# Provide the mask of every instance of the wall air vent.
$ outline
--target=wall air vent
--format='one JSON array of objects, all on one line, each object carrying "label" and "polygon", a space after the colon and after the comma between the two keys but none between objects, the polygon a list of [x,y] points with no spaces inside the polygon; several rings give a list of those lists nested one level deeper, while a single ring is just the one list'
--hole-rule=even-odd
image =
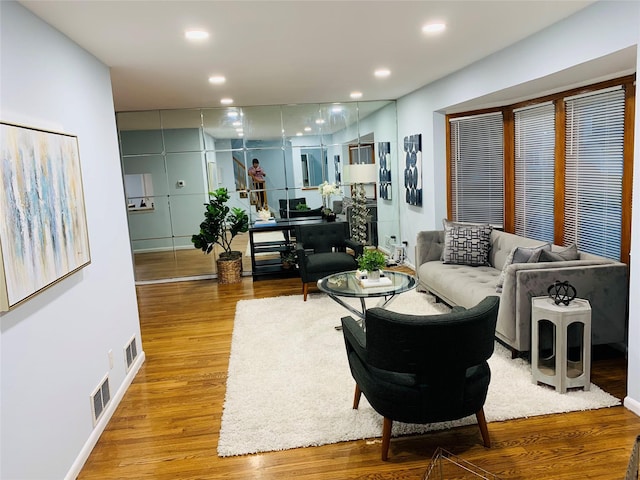
[{"label": "wall air vent", "polygon": [[126,369],[128,373],[138,355],[135,334],[124,348],[125,353]]},{"label": "wall air vent", "polygon": [[101,417],[111,398],[110,393],[108,374],[107,374],[93,392],[90,397],[93,417],[93,425],[95,426]]}]

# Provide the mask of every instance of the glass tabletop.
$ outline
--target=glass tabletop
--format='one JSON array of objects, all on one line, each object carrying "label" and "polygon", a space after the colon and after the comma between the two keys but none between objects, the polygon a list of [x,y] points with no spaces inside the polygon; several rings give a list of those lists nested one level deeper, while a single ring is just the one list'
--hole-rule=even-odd
[{"label": "glass tabletop", "polygon": [[390,271],[384,270],[381,277],[382,278],[391,280],[391,284],[376,286],[370,286],[364,287],[356,275],[356,271],[343,272],[331,275],[318,280],[317,285],[320,290],[331,295],[357,298],[378,297],[393,295],[408,291],[416,287],[416,279],[411,275],[402,272]]}]

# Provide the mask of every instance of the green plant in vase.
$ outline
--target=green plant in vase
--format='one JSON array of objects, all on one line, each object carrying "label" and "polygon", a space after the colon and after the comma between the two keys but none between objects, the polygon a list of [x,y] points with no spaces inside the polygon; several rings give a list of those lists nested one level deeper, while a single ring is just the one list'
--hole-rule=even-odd
[{"label": "green plant in vase", "polygon": [[386,256],[379,250],[370,249],[363,251],[365,252],[356,258],[360,271],[366,271],[369,278],[374,278],[379,277],[379,272],[386,264]]},{"label": "green plant in vase", "polygon": [[[204,221],[200,225],[200,230],[198,234],[193,235],[191,240],[195,247],[207,254],[211,253],[215,245],[220,246],[223,250],[218,259],[218,270],[220,283],[231,283],[240,280],[242,264],[242,252],[232,250],[231,242],[239,233],[248,232],[249,220],[246,211],[237,207],[230,207],[226,204],[230,198],[228,191],[223,187],[209,193],[210,198],[209,203],[205,203]],[[228,277],[229,281],[223,279],[220,273],[229,271],[234,270]],[[223,265],[219,262],[235,262],[234,266]]]}]

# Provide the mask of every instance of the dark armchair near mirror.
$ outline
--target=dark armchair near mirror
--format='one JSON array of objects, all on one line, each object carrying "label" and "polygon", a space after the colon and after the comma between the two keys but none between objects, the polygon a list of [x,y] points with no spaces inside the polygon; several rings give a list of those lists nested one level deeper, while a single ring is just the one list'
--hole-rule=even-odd
[{"label": "dark armchair near mirror", "polygon": [[279,210],[280,218],[284,219],[291,218],[295,218],[315,216],[322,216],[322,207],[311,209],[302,210],[298,209],[298,205],[306,205],[306,197],[298,197],[300,198],[284,199],[279,199]]}]

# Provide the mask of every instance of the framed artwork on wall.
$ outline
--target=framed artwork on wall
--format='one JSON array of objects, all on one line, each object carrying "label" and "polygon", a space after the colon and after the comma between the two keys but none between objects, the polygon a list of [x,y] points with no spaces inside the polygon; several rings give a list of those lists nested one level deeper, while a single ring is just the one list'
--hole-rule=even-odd
[{"label": "framed artwork on wall", "polygon": [[340,184],[342,180],[341,179],[341,172],[342,170],[340,160],[340,155],[334,155],[334,165],[335,183]]},{"label": "framed artwork on wall", "polygon": [[78,143],[76,136],[0,122],[0,216],[3,220],[0,224],[0,310],[5,311],[29,299],[36,294],[89,264],[90,254]]},{"label": "framed artwork on wall", "polygon": [[384,200],[392,200],[391,170],[391,142],[378,142],[379,184],[380,198]]},{"label": "framed artwork on wall", "polygon": [[421,140],[421,134],[416,134],[404,137],[405,168],[404,173],[405,197],[406,203],[417,206],[422,206],[422,163]]}]

